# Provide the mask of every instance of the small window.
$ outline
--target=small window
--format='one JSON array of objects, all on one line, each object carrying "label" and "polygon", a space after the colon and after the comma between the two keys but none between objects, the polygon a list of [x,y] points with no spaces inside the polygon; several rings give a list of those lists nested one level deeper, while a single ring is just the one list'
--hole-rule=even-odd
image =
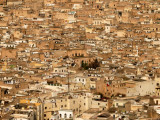
[{"label": "small window", "polygon": [[54,115],[54,111],[50,112],[53,114],[51,115]]},{"label": "small window", "polygon": [[116,103],[116,106],[118,106],[118,103]]},{"label": "small window", "polygon": [[72,118],[72,115],[70,114],[69,118]]},{"label": "small window", "polygon": [[67,114],[65,112],[64,118],[67,118]]}]

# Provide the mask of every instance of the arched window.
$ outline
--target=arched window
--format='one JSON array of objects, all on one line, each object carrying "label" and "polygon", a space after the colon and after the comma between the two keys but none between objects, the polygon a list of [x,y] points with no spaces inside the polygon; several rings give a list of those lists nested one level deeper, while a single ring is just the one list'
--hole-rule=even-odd
[{"label": "arched window", "polygon": [[72,115],[70,114],[69,118],[72,118]]},{"label": "arched window", "polygon": [[60,119],[62,117],[61,113],[60,115]]},{"label": "arched window", "polygon": [[65,112],[64,118],[67,118],[67,114]]}]

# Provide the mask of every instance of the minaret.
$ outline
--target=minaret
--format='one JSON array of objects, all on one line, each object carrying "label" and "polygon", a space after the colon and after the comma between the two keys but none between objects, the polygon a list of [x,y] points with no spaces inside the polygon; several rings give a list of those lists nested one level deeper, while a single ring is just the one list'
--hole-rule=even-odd
[{"label": "minaret", "polygon": [[141,70],[138,66],[137,73],[137,75],[141,75]]}]

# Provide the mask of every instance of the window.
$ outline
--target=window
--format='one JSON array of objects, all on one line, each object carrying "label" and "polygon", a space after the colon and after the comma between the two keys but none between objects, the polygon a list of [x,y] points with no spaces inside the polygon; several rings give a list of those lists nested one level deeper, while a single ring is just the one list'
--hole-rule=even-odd
[{"label": "window", "polygon": [[70,114],[69,118],[72,118],[72,115]]},{"label": "window", "polygon": [[47,107],[44,108],[47,109]]},{"label": "window", "polygon": [[118,103],[116,103],[116,106],[118,106]]},{"label": "window", "polygon": [[54,115],[54,111],[52,111],[52,115]]},{"label": "window", "polygon": [[65,112],[64,118],[67,118],[67,114]]},{"label": "window", "polygon": [[158,100],[156,100],[156,104],[158,105]]},{"label": "window", "polygon": [[44,117],[46,117],[46,114],[44,114]]}]

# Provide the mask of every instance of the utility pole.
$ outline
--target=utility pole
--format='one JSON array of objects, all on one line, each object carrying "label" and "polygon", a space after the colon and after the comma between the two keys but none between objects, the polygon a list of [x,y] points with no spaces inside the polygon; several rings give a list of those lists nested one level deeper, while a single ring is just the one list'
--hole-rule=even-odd
[{"label": "utility pole", "polygon": [[[68,80],[68,94],[70,91],[70,84],[69,77],[69,73],[68,62],[67,65],[67,70],[68,76],[67,74]],[[69,59],[68,52],[68,47],[67,49],[67,55]]]},{"label": "utility pole", "polygon": [[152,120],[152,107],[151,109],[151,120]]},{"label": "utility pole", "polygon": [[[1,104],[1,118],[3,115],[2,114],[4,113],[2,113],[3,111],[2,101]],[[1,100],[3,100],[2,97],[2,90],[0,88],[1,92]]]},{"label": "utility pole", "polygon": [[29,99],[29,83],[28,85],[28,101]]},{"label": "utility pole", "polygon": [[69,76],[69,72],[68,67],[67,65],[68,75],[68,94],[70,91],[70,85]]}]

